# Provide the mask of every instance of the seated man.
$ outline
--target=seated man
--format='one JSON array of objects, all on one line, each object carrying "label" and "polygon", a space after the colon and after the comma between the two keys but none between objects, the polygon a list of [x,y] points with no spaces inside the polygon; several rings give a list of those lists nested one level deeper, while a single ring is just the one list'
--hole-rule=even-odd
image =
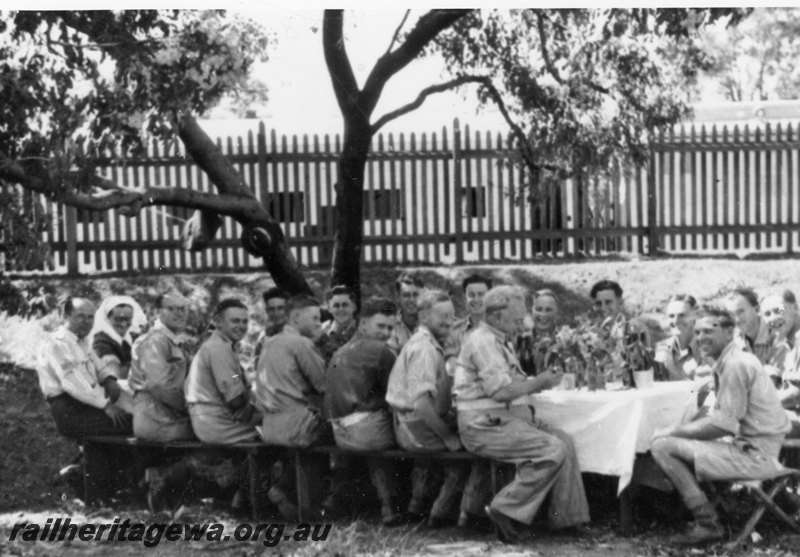
[{"label": "seated man", "polygon": [[617,282],[609,280],[601,280],[594,284],[590,291],[590,296],[593,301],[593,309],[604,319],[619,319],[624,318],[628,325],[629,335],[636,335],[641,338],[646,346],[652,349],[653,345],[652,333],[647,325],[639,319],[634,317],[628,317],[624,311],[623,291],[621,287]]},{"label": "seated man", "polygon": [[465,336],[477,327],[479,323],[483,320],[484,314],[483,298],[485,294],[491,287],[491,279],[478,274],[474,274],[465,278],[462,283],[468,314],[454,322],[451,332],[445,345],[445,356],[449,375],[453,374],[456,360]]},{"label": "seated man", "polygon": [[248,310],[244,303],[236,299],[225,299],[219,303],[214,313],[215,328],[212,334],[201,346],[191,364],[185,386],[186,400],[194,432],[201,441],[213,444],[234,444],[259,439],[255,426],[262,420],[249,400],[250,388],[239,360],[238,345],[247,332],[248,322]]},{"label": "seated man", "polygon": [[760,307],[757,294],[751,288],[741,287],[734,290],[725,301],[725,307],[733,316],[736,328],[734,335],[735,340],[744,351],[753,353],[762,365],[770,367],[773,374],[780,374],[787,349],[776,333],[771,332],[768,324],[760,315]]},{"label": "seated man", "polygon": [[387,344],[396,356],[415,331],[418,321],[417,300],[424,286],[421,280],[418,276],[408,273],[402,273],[395,282],[395,289],[399,311],[397,315],[394,330]]},{"label": "seated man", "polygon": [[780,295],[771,295],[764,298],[761,302],[762,315],[772,331],[777,333],[786,345],[787,352],[778,375],[773,376],[777,386],[780,401],[790,419],[792,428],[786,438],[800,438],[800,343],[798,337],[800,333],[800,316],[797,311],[797,303],[793,292],[786,290]]},{"label": "seated man", "polygon": [[273,287],[264,292],[262,296],[264,301],[268,322],[265,328],[258,336],[256,340],[255,355],[256,363],[260,356],[264,340],[281,332],[286,322],[287,318],[286,306],[289,296],[287,292],[278,287]]},{"label": "seated man", "polygon": [[[288,321],[280,333],[265,340],[261,356],[258,361],[255,388],[257,402],[263,414],[262,439],[267,444],[300,448],[331,441],[330,426],[322,414],[326,378],[324,360],[314,344],[314,339],[320,335],[320,304],[310,296],[300,295],[290,299],[288,305]],[[317,507],[317,500],[321,495],[326,463],[325,455],[309,455],[303,459],[304,466],[296,488],[300,493],[300,501],[312,514]],[[291,482],[290,474],[285,473],[279,486],[274,484],[267,494],[268,498],[279,507],[288,520],[296,512],[289,504],[283,488]]]},{"label": "seated man", "polygon": [[81,298],[70,298],[64,305],[64,325],[51,335],[51,343],[41,351],[37,368],[40,386],[49,405],[59,433],[82,441],[84,437],[94,435],[131,435],[131,416],[107,398],[104,389],[99,385],[98,370],[104,366],[88,344],[87,337],[93,326],[95,308],[88,300]]},{"label": "seated man", "polygon": [[781,475],[783,469],[778,460],[781,443],[790,427],[788,418],[780,405],[777,392],[770,378],[755,356],[744,352],[734,340],[734,320],[729,312],[715,308],[704,308],[698,313],[695,325],[695,336],[704,356],[715,361],[713,368],[716,400],[711,411],[700,410],[694,419],[656,433],[651,448],[653,457],[675,487],[695,518],[694,527],[684,535],[674,538],[675,543],[694,545],[721,539],[725,533],[714,508],[698,485],[699,481],[719,480],[724,481],[769,479]]},{"label": "seated man", "polygon": [[136,341],[132,348],[132,363],[129,378],[129,384],[134,393],[134,407],[133,430],[136,437],[151,441],[170,441],[194,438],[184,393],[184,383],[187,375],[188,359],[182,347],[182,335],[187,325],[189,301],[177,291],[160,295],[156,302],[158,318],[153,327]]},{"label": "seated man", "polygon": [[[395,441],[391,415],[385,399],[388,380],[395,358],[386,344],[394,326],[396,307],[393,302],[385,298],[369,298],[362,305],[358,329],[354,337],[336,352],[328,367],[325,403],[328,416],[332,422],[334,436],[337,446],[345,450],[364,451],[379,451],[394,447]],[[368,458],[366,462],[371,480],[381,502],[381,514],[384,525],[396,525],[403,519],[397,508],[397,490],[394,484],[395,474],[393,462],[386,459]],[[334,485],[345,484],[343,474],[352,478],[352,462],[349,467],[339,463],[339,467],[334,472]]]},{"label": "seated man", "polygon": [[[454,310],[452,302],[446,292],[435,291],[423,291],[417,303],[420,322],[417,330],[403,347],[390,374],[386,398],[394,413],[395,435],[398,443],[403,449],[414,452],[458,451],[461,447],[452,414],[451,393],[451,380],[446,372],[443,345],[450,333]],[[444,481],[429,514],[429,526],[439,526],[453,519],[453,507],[463,490],[469,467],[461,463],[444,465]],[[427,494],[432,461],[417,460],[412,473],[412,497],[407,512],[414,517],[426,514],[423,505]]]},{"label": "seated man", "polygon": [[507,341],[517,330],[525,314],[524,296],[518,288],[510,286],[498,286],[489,291],[484,298],[486,318],[468,338],[460,352],[453,389],[456,399],[459,433],[465,447],[476,454],[516,465],[516,475],[513,481],[496,495],[485,511],[496,525],[502,541],[513,542],[525,537],[525,527],[531,524],[538,510],[549,494],[548,520],[552,528],[559,529],[578,525],[589,521],[589,510],[573,444],[569,436],[534,419],[525,395],[558,385],[563,375],[548,370],[531,377],[525,375],[514,352]]},{"label": "seated man", "polygon": [[[48,403],[58,431],[62,435],[76,439],[80,445],[88,435],[131,435],[131,415],[106,397],[106,393],[99,383],[98,370],[104,366],[89,345],[87,338],[93,324],[95,308],[88,300],[81,298],[69,298],[63,307],[64,324],[50,336],[50,342],[41,349],[37,365],[37,373],[42,392]],[[98,446],[99,458],[109,470],[120,470],[131,460],[128,451],[121,451],[113,447]],[[95,486],[104,492],[102,496],[111,495],[114,487],[127,487],[113,484],[112,480],[101,473],[96,476]],[[64,470],[75,470],[74,465]],[[129,477],[133,481],[139,478]]]},{"label": "seated man", "polygon": [[679,294],[671,297],[666,308],[670,330],[670,337],[658,343],[655,358],[655,380],[672,381],[694,379],[698,368],[707,369],[706,365],[701,367],[701,356],[694,337],[694,312],[697,306],[697,302],[693,296],[686,294]]}]

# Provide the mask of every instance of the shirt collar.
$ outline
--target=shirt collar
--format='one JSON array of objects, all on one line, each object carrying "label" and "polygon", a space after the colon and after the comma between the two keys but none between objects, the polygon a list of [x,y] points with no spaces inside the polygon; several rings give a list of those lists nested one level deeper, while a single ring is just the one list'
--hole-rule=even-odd
[{"label": "shirt collar", "polygon": [[222,342],[232,347],[235,351],[238,345],[238,342],[234,341],[229,338],[223,333],[218,329],[214,329],[211,336],[216,336]]},{"label": "shirt collar", "polygon": [[498,329],[494,327],[489,324],[484,320],[479,324],[478,328],[483,328],[489,332],[496,337],[499,342],[505,344],[508,338],[506,334]]},{"label": "shirt collar", "polygon": [[185,339],[183,335],[175,333],[160,321],[160,319],[156,319],[155,323],[153,327],[154,330],[160,330],[169,338],[171,342],[179,346]]},{"label": "shirt collar", "polygon": [[287,323],[287,324],[284,325],[282,330],[280,334],[284,334],[292,336],[302,336],[298,330],[292,326]]},{"label": "shirt collar", "polygon": [[768,325],[764,319],[759,318],[759,328],[754,344],[764,345],[770,343],[771,333]]},{"label": "shirt collar", "polygon": [[439,351],[444,351],[439,341],[426,325],[419,324],[417,328],[416,332],[421,334],[427,337],[430,341]]},{"label": "shirt collar", "polygon": [[712,369],[715,375],[720,375],[725,361],[729,355],[733,352],[737,350],[742,350],[735,341],[730,341],[722,351],[719,356],[715,361]]}]

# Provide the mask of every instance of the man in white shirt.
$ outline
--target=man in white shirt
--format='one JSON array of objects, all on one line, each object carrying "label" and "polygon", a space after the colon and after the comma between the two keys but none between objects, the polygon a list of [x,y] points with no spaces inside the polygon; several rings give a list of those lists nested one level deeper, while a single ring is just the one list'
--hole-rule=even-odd
[{"label": "man in white shirt", "polygon": [[51,335],[51,341],[40,354],[37,371],[41,389],[50,406],[59,434],[82,441],[86,436],[97,435],[131,434],[131,415],[107,399],[103,387],[99,385],[97,372],[102,366],[86,339],[93,326],[95,306],[84,298],[71,298],[64,305],[64,325]]}]

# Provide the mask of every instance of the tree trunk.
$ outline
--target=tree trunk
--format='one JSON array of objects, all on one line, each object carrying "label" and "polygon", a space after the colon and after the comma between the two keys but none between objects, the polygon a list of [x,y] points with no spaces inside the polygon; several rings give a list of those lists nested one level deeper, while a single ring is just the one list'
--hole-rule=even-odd
[{"label": "tree trunk", "polygon": [[346,117],[343,151],[339,159],[336,207],[336,218],[331,278],[331,285],[345,285],[354,290],[356,300],[360,300],[360,268],[362,253],[364,222],[363,199],[365,169],[371,136],[370,124],[366,119],[351,115]]}]

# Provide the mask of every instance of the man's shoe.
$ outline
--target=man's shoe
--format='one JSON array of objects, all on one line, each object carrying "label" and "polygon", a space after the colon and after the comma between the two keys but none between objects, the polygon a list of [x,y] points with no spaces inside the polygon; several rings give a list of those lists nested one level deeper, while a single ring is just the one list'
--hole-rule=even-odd
[{"label": "man's shoe", "polygon": [[407,508],[406,517],[409,521],[414,522],[418,522],[424,520],[427,516],[423,508],[422,501],[412,498],[409,503]]},{"label": "man's shoe", "polygon": [[525,530],[524,525],[496,511],[489,506],[484,509],[489,518],[496,527],[498,539],[503,543],[512,544],[517,544],[526,540],[530,536]]},{"label": "man's shoe", "polygon": [[461,512],[457,523],[457,527],[463,529],[473,532],[487,533],[492,531],[492,522],[486,515],[477,515],[465,512]]},{"label": "man's shoe", "polygon": [[725,537],[724,529],[717,523],[699,523],[695,522],[684,534],[673,536],[670,540],[674,545],[691,546],[701,545],[720,540]]}]

